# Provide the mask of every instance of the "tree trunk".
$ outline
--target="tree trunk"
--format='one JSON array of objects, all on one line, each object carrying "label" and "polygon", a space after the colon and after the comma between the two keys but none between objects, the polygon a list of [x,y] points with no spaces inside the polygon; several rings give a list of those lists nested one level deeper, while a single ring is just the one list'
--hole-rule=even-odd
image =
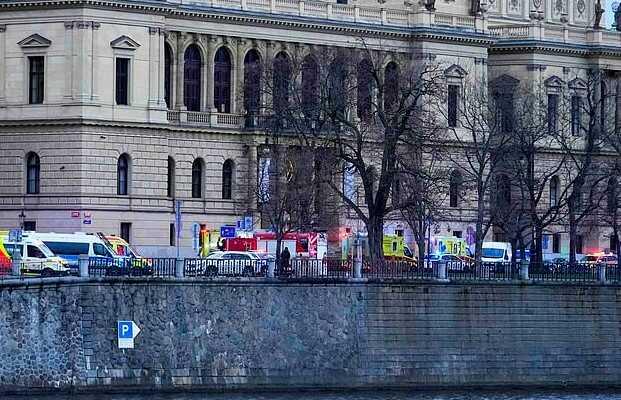
[{"label": "tree trunk", "polygon": [[[483,224],[484,213],[484,209],[483,198],[479,197],[477,208],[477,215],[475,235],[475,260],[478,266],[481,262],[482,252],[482,247],[484,239]],[[478,195],[481,196],[482,194]]]},{"label": "tree trunk", "polygon": [[534,236],[533,241],[534,239],[533,246],[534,254],[531,254],[531,261],[537,266],[541,266],[542,262],[543,264],[542,243],[543,229],[538,223],[534,227]]},{"label": "tree trunk", "polygon": [[574,265],[576,262],[576,252],[577,230],[574,212],[570,208],[569,215],[569,261],[570,265]]},{"label": "tree trunk", "polygon": [[383,219],[379,217],[371,216],[367,225],[370,261],[373,263],[383,263]]},{"label": "tree trunk", "polygon": [[418,255],[418,267],[420,268],[424,267],[426,253],[425,255],[426,249],[425,238],[423,234],[422,236],[418,235],[420,236],[417,241]]}]

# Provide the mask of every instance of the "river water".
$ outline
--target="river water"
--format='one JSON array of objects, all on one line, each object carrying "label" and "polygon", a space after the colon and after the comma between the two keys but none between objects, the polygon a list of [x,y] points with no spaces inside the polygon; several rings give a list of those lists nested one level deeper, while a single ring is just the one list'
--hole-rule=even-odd
[{"label": "river water", "polygon": [[280,393],[241,394],[152,394],[103,394],[89,395],[15,396],[2,397],[2,400],[23,400],[27,399],[38,400],[621,400],[621,391],[595,391],[591,392],[563,391],[519,391],[473,391],[453,392],[447,391],[437,392],[395,391],[340,392]]}]

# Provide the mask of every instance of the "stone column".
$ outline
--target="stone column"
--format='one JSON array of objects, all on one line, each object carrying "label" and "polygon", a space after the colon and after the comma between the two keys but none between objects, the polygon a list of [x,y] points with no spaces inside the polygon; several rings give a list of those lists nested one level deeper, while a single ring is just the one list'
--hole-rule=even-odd
[{"label": "stone column", "polygon": [[[263,62],[264,68],[264,73],[266,77],[272,76],[271,74],[274,58],[274,50],[275,44],[270,41],[266,41],[266,45],[265,58]],[[272,96],[270,90],[264,90],[263,105],[265,105],[269,108],[273,107],[272,102]],[[266,82],[265,85],[269,85],[269,87],[273,86],[271,82]]]},{"label": "stone column", "polygon": [[177,36],[176,79],[175,103],[175,108],[179,110],[186,110],[184,102],[184,47],[185,33],[179,32]]},{"label": "stone column", "polygon": [[99,50],[98,32],[101,26],[99,22],[92,22],[92,31],[91,38],[92,42],[91,49],[92,49],[91,58],[90,63],[91,61],[91,86],[90,90],[91,96],[91,100],[96,102],[99,98],[98,90],[99,88],[98,80],[99,78],[99,63],[98,57],[100,53]]},{"label": "stone column", "polygon": [[73,99],[74,89],[73,85],[74,63],[74,21],[69,21],[64,23],[65,29],[65,40],[64,44],[65,48],[65,63],[64,68],[65,76],[64,95],[63,95],[65,99]]},{"label": "stone column", "polygon": [[233,88],[233,92],[232,113],[242,113],[246,110],[243,110],[243,103],[244,71],[244,62],[246,50],[248,46],[248,41],[240,38],[237,42],[237,52],[235,74],[235,84]]},{"label": "stone column", "polygon": [[615,103],[615,131],[616,135],[621,134],[621,71],[615,71],[616,90]]},{"label": "stone column", "polygon": [[91,88],[92,80],[91,75],[92,69],[91,65],[92,61],[89,56],[92,54],[92,36],[91,23],[87,21],[78,21],[75,26],[76,28],[76,72],[73,76],[74,78],[74,86],[76,93],[75,98],[80,102],[86,102],[91,100]]},{"label": "stone column", "polygon": [[204,64],[203,72],[203,77],[206,81],[204,86],[206,89],[206,109],[211,112],[216,112],[214,104],[214,58],[218,41],[216,37],[211,37],[208,42],[206,58],[206,62]]},{"label": "stone column", "polygon": [[6,78],[5,79],[6,73],[5,68],[6,62],[5,57],[6,59],[6,43],[5,45],[6,40],[5,35],[6,29],[6,25],[0,25],[0,107],[2,107],[6,102],[5,86]]},{"label": "stone column", "polygon": [[149,27],[149,67],[148,103],[148,108],[157,108],[159,104],[160,72],[160,65],[162,61],[160,58],[160,39],[159,28],[155,27]]},{"label": "stone column", "polygon": [[[167,108],[165,101],[165,49],[166,31],[163,29],[159,29],[158,34],[159,51],[158,78],[158,108],[165,109]],[[172,90],[172,83],[171,88]],[[172,99],[172,92],[171,97]]]}]

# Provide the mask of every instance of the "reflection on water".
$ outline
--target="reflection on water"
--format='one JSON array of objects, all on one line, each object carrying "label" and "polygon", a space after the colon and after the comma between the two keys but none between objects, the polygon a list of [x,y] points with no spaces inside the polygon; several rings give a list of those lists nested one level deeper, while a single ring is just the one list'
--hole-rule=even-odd
[{"label": "reflection on water", "polygon": [[621,400],[621,391],[612,390],[588,392],[566,391],[526,391],[517,390],[513,391],[468,391],[456,392],[442,391],[436,392],[402,391],[336,392],[308,392],[304,393],[294,392],[287,393],[231,394],[117,394],[106,395],[102,394],[90,395],[15,396],[3,397],[3,400],[22,400],[26,399],[39,400]]}]

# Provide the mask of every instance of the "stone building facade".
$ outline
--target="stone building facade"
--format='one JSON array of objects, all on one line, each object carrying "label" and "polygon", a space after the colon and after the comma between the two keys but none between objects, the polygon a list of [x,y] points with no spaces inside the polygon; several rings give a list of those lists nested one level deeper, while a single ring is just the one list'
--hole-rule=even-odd
[{"label": "stone building facade", "polygon": [[[54,2],[13,0],[0,3],[0,226],[6,228],[20,226],[54,232],[99,231],[129,235],[132,243],[150,255],[174,255],[175,201],[181,200],[182,224],[180,246],[184,255],[193,254],[192,224],[215,229],[256,211],[248,198],[256,186],[257,149],[265,140],[259,129],[247,129],[243,96],[245,63],[250,53],[268,62],[283,51],[289,54],[311,54],[318,49],[350,49],[360,47],[360,38],[388,53],[428,55],[448,67],[455,65],[484,82],[507,74],[523,82],[540,82],[556,75],[566,84],[595,66],[616,73],[621,70],[621,34],[604,29],[595,29],[595,2],[583,0],[483,0],[473,6],[470,0],[351,2],[268,0],[224,0],[58,1]],[[437,234],[465,233],[472,225],[472,207],[465,205],[436,227]],[[591,248],[605,248],[607,232],[597,231],[587,239]],[[387,225],[387,231],[405,228],[396,221]]]}]

